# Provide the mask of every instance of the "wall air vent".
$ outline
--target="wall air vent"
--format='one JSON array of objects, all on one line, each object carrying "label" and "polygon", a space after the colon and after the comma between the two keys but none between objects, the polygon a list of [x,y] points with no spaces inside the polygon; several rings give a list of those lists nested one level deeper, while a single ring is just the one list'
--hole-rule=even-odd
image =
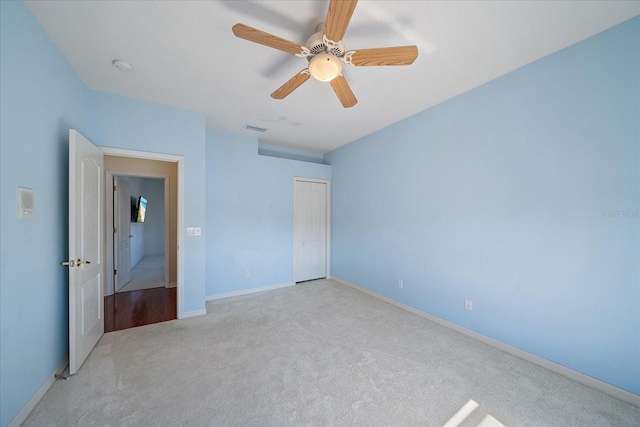
[{"label": "wall air vent", "polygon": [[245,129],[258,132],[265,132],[267,129],[268,128],[264,128],[247,124],[245,125]]},{"label": "wall air vent", "polygon": [[34,202],[35,194],[33,189],[21,187],[18,187],[18,219],[32,219],[34,215]]}]

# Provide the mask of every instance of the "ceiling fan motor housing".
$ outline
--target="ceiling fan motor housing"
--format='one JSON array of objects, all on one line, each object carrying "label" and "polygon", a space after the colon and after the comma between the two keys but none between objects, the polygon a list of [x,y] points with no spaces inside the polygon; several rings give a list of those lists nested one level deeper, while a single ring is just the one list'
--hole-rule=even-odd
[{"label": "ceiling fan motor housing", "polygon": [[317,32],[310,37],[307,42],[307,47],[311,53],[315,55],[320,53],[329,52],[339,57],[345,54],[344,44],[342,41],[335,47],[328,49],[327,45],[323,42],[324,27],[324,23],[320,23],[316,28]]}]

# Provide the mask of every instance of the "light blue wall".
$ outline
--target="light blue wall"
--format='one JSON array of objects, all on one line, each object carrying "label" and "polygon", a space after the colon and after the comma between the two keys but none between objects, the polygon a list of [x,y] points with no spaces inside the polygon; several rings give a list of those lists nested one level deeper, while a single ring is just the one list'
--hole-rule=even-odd
[{"label": "light blue wall", "polygon": [[[258,155],[258,144],[256,139],[215,130],[207,129],[207,174],[206,178],[207,200],[207,283],[206,292],[208,296],[260,287],[289,283],[293,281],[293,177],[331,179],[331,166]],[[250,278],[245,277],[245,270],[251,270]]]},{"label": "light blue wall", "polygon": [[146,219],[144,223],[135,222],[131,222],[130,228],[131,240],[131,251],[130,255],[132,268],[147,255],[161,255],[165,253],[165,243],[164,180],[156,178],[126,177],[130,184],[131,196],[136,202],[139,196],[143,196],[147,201]]},{"label": "light blue wall", "polygon": [[165,253],[165,224],[164,179],[143,178],[143,187],[141,195],[147,199],[147,213],[144,224],[145,229],[144,242],[144,255],[161,255]]},{"label": "light blue wall", "polygon": [[324,155],[321,153],[310,152],[302,150],[288,148],[271,145],[270,144],[258,143],[258,154],[266,156],[309,162],[313,163],[326,164],[324,160]]},{"label": "light blue wall", "polygon": [[[95,145],[117,148],[184,156],[184,228],[177,231],[183,234],[184,242],[184,312],[204,309],[205,283],[205,208],[205,119],[204,114],[197,113],[98,91],[90,91],[88,99],[88,137]],[[186,227],[202,227],[202,237],[186,236]]]},{"label": "light blue wall", "polygon": [[[417,308],[640,395],[640,230],[638,217],[640,178],[640,21],[639,17],[327,154],[326,158],[332,166],[332,274]],[[473,312],[463,309],[463,298],[473,299]],[[404,289],[397,289],[396,280],[404,279]]]},{"label": "light blue wall", "polygon": [[[66,357],[68,352],[68,270],[58,264],[68,256],[68,128],[85,131],[84,97],[87,89],[22,2],[1,1],[0,6],[0,184],[1,188],[0,249],[0,426],[6,426]],[[35,189],[35,217],[30,220],[17,220],[17,186]]]}]

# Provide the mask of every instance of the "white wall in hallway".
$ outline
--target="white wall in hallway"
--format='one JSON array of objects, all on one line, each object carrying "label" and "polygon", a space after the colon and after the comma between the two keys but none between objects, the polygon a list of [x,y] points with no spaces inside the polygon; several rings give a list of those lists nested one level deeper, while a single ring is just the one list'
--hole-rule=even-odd
[{"label": "white wall in hallway", "polygon": [[141,196],[147,199],[147,210],[144,223],[131,222],[131,263],[132,268],[147,255],[161,255],[165,253],[165,226],[164,222],[165,218],[164,207],[164,180],[155,178],[126,177],[131,184],[131,197],[137,201],[138,197]]}]

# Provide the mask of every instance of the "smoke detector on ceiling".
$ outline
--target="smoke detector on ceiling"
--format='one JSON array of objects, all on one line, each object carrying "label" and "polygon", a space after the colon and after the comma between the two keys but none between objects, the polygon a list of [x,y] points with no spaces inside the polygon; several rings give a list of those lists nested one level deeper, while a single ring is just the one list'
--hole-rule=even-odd
[{"label": "smoke detector on ceiling", "polygon": [[117,59],[112,61],[112,65],[118,70],[128,72],[126,71],[131,71],[133,67],[128,63],[122,60]]}]

